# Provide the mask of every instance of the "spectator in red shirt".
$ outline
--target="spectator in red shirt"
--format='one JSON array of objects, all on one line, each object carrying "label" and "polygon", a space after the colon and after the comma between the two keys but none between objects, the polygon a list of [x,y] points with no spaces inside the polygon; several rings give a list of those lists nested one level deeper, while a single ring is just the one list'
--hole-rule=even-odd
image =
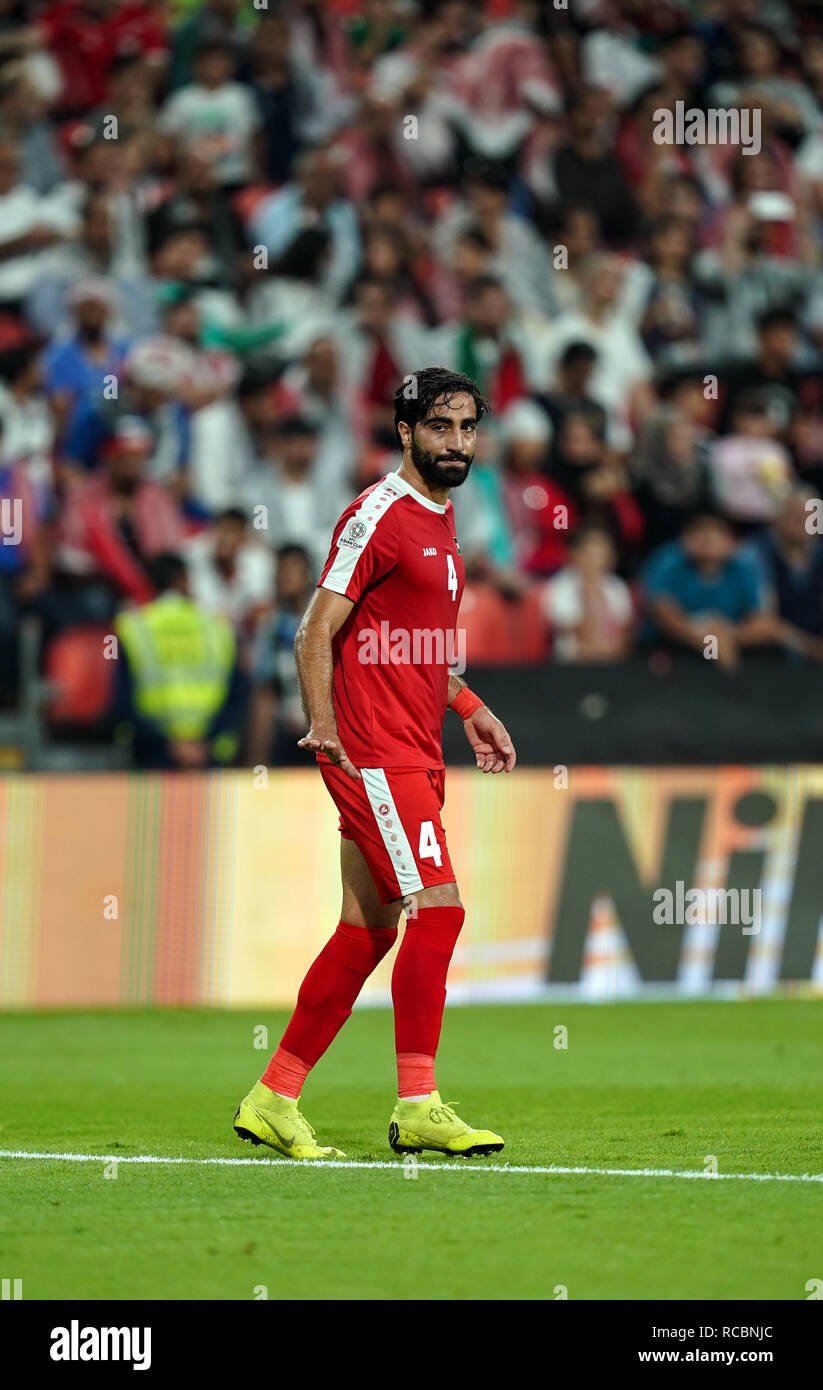
[{"label": "spectator in red shirt", "polygon": [[551,424],[545,412],[533,401],[522,399],[514,402],[503,416],[502,429],[505,444],[504,467],[504,493],[507,513],[514,539],[519,567],[530,575],[549,576],[565,563],[569,533],[576,523],[577,509],[567,493],[544,472],[545,460],[551,436]]},{"label": "spectator in red shirt", "polygon": [[58,560],[63,571],[82,581],[103,582],[109,591],[112,607],[118,600],[129,599],[142,604],[154,595],[147,569],[148,560],[162,552],[179,548],[184,538],[183,519],[177,506],[166,488],[146,480],[142,474],[153,449],[153,435],[139,417],[121,417],[103,447],[104,469],[70,491],[58,532]]},{"label": "spectator in red shirt", "polygon": [[165,63],[167,46],[163,7],[135,0],[54,0],[38,18],[34,30],[35,38],[50,50],[59,64],[63,80],[63,89],[56,109],[63,115],[84,115],[102,103],[107,95],[109,71],[115,57],[127,51],[145,54],[160,70]]},{"label": "spectator in red shirt", "polygon": [[582,518],[609,531],[617,546],[621,573],[629,571],[644,533],[643,514],[630,488],[629,480],[620,457],[606,443],[586,409],[570,411],[563,420],[559,430],[551,463],[551,474],[573,502]]}]

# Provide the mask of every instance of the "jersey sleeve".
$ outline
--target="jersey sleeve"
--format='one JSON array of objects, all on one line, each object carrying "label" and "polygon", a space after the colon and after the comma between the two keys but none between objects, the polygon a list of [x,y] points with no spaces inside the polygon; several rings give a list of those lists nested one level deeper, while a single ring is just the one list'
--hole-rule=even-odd
[{"label": "jersey sleeve", "polygon": [[364,498],[357,499],[345,510],[335,526],[330,551],[317,585],[342,595],[354,602],[358,601],[366,589],[388,574],[395,565],[398,548],[397,522],[390,509],[378,516],[368,495]]}]

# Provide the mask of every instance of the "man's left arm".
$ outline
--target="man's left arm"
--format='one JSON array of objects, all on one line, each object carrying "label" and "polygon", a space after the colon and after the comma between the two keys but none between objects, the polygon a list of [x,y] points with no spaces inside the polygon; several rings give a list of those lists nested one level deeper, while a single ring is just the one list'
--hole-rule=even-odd
[{"label": "man's left arm", "polygon": [[453,709],[461,717],[466,736],[475,754],[478,768],[484,772],[512,771],[516,762],[516,755],[513,743],[504,725],[466,684],[460,677],[450,672],[448,686],[448,707]]}]

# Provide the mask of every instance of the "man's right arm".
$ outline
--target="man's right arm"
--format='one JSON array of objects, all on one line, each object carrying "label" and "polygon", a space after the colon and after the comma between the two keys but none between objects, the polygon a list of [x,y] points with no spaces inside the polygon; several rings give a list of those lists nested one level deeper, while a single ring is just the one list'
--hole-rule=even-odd
[{"label": "man's right arm", "polygon": [[295,640],[295,654],[302,704],[310,727],[306,735],[298,741],[298,746],[325,753],[329,759],[355,780],[360,780],[360,774],[350,761],[342,747],[337,729],[332,690],[333,665],[332,640],[354,608],[354,602],[342,595],[321,587],[316,592],[300,624]]}]

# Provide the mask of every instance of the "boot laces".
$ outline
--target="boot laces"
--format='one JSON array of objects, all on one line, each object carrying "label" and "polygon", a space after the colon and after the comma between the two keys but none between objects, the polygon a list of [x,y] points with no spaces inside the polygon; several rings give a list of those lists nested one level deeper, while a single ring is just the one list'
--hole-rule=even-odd
[{"label": "boot laces", "polygon": [[432,1120],[438,1123],[451,1122],[456,1123],[460,1123],[460,1117],[456,1115],[454,1108],[459,1105],[459,1102],[448,1102],[432,1108],[429,1113]]}]

